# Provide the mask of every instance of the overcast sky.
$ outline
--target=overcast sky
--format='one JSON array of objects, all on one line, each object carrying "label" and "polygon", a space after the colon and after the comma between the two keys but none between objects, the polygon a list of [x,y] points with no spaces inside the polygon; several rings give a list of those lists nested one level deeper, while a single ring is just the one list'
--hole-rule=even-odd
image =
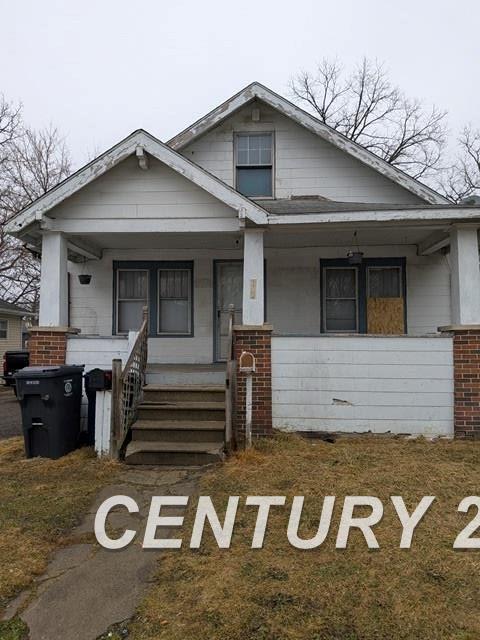
[{"label": "overcast sky", "polygon": [[140,126],[165,141],[254,79],[285,95],[289,78],[300,69],[311,69],[322,57],[336,57],[348,67],[365,56],[385,62],[392,80],[408,94],[448,110],[452,136],[466,122],[480,123],[480,2],[476,0],[288,0],[265,0],[233,2],[226,0],[80,0],[0,0],[0,90],[8,99],[23,102],[26,120],[38,128],[53,122],[65,136],[77,166],[96,153],[104,150]]}]

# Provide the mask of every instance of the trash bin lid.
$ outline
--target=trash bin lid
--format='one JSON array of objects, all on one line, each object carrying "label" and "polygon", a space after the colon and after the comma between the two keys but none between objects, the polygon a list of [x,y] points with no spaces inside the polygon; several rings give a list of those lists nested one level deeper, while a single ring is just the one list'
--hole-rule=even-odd
[{"label": "trash bin lid", "polygon": [[14,374],[14,378],[31,378],[35,379],[40,378],[49,378],[82,373],[85,365],[54,365],[52,366],[31,366],[23,368]]}]

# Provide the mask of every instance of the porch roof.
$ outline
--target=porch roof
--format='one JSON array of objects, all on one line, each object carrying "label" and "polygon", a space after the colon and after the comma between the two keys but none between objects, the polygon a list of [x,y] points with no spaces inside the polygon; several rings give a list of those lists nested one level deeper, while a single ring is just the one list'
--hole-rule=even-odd
[{"label": "porch roof", "polygon": [[148,169],[148,158],[145,154],[149,154],[201,188],[228,206],[237,211],[241,221],[249,220],[256,224],[266,224],[268,215],[260,205],[245,197],[224,182],[178,153],[144,130],[140,129],[134,132],[47,192],[10,219],[6,226],[6,231],[12,235],[22,236],[31,224],[41,222],[47,213],[66,199],[117,165],[128,157],[136,154],[139,160],[139,166],[143,169]]}]

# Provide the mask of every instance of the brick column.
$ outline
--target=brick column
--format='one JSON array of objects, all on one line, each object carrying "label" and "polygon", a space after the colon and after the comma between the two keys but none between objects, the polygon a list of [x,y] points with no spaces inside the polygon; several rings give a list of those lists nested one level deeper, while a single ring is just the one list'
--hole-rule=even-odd
[{"label": "brick column", "polygon": [[457,326],[442,327],[440,331],[447,331],[453,333],[454,386],[454,438],[471,439],[480,439],[480,325],[455,325]]},{"label": "brick column", "polygon": [[30,366],[40,366],[65,364],[66,356],[67,337],[68,333],[74,333],[77,331],[67,327],[32,327],[29,332],[29,335],[27,347],[30,353]]},{"label": "brick column", "polygon": [[237,369],[236,378],[234,423],[236,434],[240,441],[244,440],[245,425],[246,374],[240,373],[239,368],[240,355],[244,351],[251,352],[255,358],[256,370],[253,375],[252,386],[253,407],[252,412],[252,437],[268,436],[272,434],[272,399],[271,376],[271,342],[272,326],[265,324],[261,326],[235,326],[233,331],[234,351]]}]

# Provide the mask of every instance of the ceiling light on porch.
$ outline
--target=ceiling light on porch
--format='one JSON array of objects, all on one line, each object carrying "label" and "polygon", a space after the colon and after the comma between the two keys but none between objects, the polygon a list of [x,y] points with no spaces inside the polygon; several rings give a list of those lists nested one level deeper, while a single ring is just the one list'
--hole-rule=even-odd
[{"label": "ceiling light on porch", "polygon": [[354,265],[361,264],[363,259],[364,253],[360,251],[357,239],[357,231],[355,231],[353,235],[354,245],[355,243],[356,247],[347,251],[347,257],[349,264]]}]

